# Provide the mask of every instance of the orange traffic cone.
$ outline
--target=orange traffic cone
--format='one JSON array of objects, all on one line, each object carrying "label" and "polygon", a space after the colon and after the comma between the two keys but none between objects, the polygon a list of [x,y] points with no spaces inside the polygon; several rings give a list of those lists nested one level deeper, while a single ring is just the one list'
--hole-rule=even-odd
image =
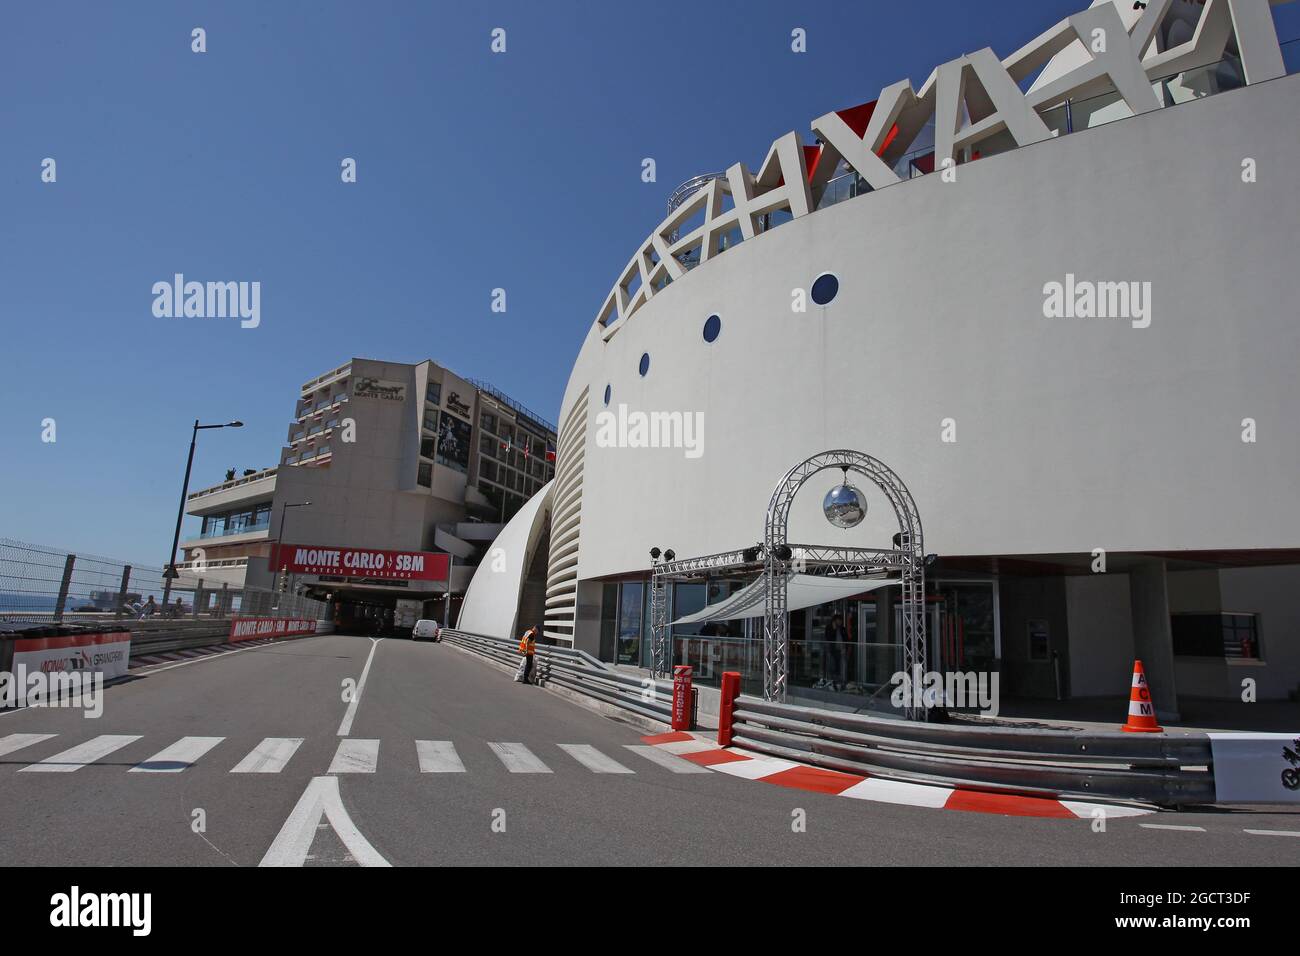
[{"label": "orange traffic cone", "polygon": [[1134,666],[1127,723],[1120,730],[1127,732],[1150,733],[1164,732],[1162,728],[1158,725],[1152,700],[1143,666],[1141,660],[1136,660]]}]

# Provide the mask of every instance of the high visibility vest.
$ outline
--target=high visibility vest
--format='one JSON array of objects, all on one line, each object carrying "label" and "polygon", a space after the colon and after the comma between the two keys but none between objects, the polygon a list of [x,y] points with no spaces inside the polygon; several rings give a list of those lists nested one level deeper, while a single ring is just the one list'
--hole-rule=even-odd
[{"label": "high visibility vest", "polygon": [[525,635],[521,640],[519,646],[519,653],[531,656],[535,651],[535,638],[531,633]]}]

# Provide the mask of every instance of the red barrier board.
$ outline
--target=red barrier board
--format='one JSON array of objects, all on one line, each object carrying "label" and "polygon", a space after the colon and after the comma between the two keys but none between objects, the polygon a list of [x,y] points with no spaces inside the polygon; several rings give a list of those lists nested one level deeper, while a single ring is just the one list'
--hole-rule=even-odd
[{"label": "red barrier board", "polygon": [[230,640],[234,642],[265,637],[291,636],[316,633],[316,621],[303,619],[251,618],[233,618]]},{"label": "red barrier board", "polygon": [[681,731],[690,729],[692,714],[692,667],[684,665],[679,665],[674,668],[672,712],[672,730]]},{"label": "red barrier board", "polygon": [[105,678],[119,677],[126,673],[130,654],[131,636],[129,632],[89,633],[37,638],[19,638],[14,642],[12,667],[16,672],[20,664],[29,671],[56,672],[86,671],[103,673]]}]

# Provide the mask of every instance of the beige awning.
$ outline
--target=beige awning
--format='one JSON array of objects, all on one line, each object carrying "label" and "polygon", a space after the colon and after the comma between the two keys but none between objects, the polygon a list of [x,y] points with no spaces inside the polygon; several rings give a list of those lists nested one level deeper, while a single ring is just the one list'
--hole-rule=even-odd
[{"label": "beige awning", "polygon": [[[795,574],[790,577],[787,586],[787,609],[792,611],[814,606],[900,583],[897,578],[872,577],[848,578]],[[766,591],[766,576],[761,577],[723,601],[713,604],[698,612],[678,618],[673,624],[688,624],[761,617],[765,614]]]}]

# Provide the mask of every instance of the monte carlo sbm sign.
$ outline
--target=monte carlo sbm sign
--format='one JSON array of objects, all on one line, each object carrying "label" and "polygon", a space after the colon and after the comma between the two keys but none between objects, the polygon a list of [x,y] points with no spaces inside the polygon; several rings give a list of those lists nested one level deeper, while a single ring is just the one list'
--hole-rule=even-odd
[{"label": "monte carlo sbm sign", "polygon": [[447,554],[416,551],[312,546],[283,544],[274,547],[270,560],[270,569],[273,573],[285,570],[293,574],[313,574],[363,578],[405,580],[446,580],[448,572],[448,558]]}]

